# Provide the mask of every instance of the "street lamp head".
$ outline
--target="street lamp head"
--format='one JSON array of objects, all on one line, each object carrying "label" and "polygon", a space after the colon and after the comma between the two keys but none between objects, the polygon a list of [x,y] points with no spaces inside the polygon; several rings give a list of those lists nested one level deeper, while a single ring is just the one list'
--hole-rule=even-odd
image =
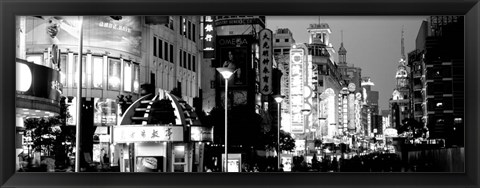
[{"label": "street lamp head", "polygon": [[223,78],[228,80],[234,73],[235,71],[237,71],[230,68],[226,68],[222,67],[220,68],[216,68],[217,71],[221,74]]},{"label": "street lamp head", "polygon": [[277,103],[281,103],[285,97],[286,96],[280,95],[274,95],[273,97]]}]

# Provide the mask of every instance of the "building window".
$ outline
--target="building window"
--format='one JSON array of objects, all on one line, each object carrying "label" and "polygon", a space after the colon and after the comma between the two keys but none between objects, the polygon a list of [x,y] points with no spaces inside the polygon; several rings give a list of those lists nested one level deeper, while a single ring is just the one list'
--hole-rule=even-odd
[{"label": "building window", "polygon": [[169,22],[165,24],[165,27],[170,28],[168,29],[174,30],[173,25],[173,17],[171,16],[169,16]]},{"label": "building window", "polygon": [[166,42],[164,42],[164,57],[166,58],[163,58],[167,61],[169,61],[168,54],[169,56],[168,50],[168,46],[170,45]]},{"label": "building window", "polygon": [[196,56],[192,56],[193,61],[192,59],[193,64],[192,62],[192,68],[193,72],[196,72]]},{"label": "building window", "polygon": [[195,24],[192,23],[192,41],[195,42],[196,42],[196,28]]},{"label": "building window", "polygon": [[103,86],[103,57],[94,57],[93,60],[93,87],[96,88],[102,88]]},{"label": "building window", "polygon": [[158,38],[154,37],[153,42],[153,54],[155,58],[157,55],[157,39]]},{"label": "building window", "polygon": [[182,54],[182,50],[179,50],[179,66],[182,67],[183,67],[183,61]]},{"label": "building window", "polygon": [[158,57],[163,59],[163,42],[160,38],[158,41],[159,46],[158,53]]},{"label": "building window", "polygon": [[134,67],[134,79],[133,86],[134,92],[139,93],[139,83],[140,69],[138,64],[135,64]]},{"label": "building window", "polygon": [[169,59],[171,63],[174,63],[174,57],[173,59],[174,54],[173,50],[173,46],[171,43],[170,48],[170,59]]},{"label": "building window", "polygon": [[[274,55],[280,55],[281,53],[281,49],[274,49]],[[278,40],[278,39],[277,38],[277,40]]]},{"label": "building window", "polygon": [[188,68],[186,69],[191,70],[191,54],[188,54]]},{"label": "building window", "polygon": [[288,55],[290,51],[290,49],[283,49],[283,53],[284,55]]},{"label": "building window", "polygon": [[181,35],[186,36],[186,28],[187,30],[186,23],[186,19],[184,18],[183,17],[181,21],[182,23],[182,31]]},{"label": "building window", "polygon": [[127,92],[132,92],[132,64],[130,62],[124,61],[124,71],[123,76],[124,74],[123,81],[123,90]]},{"label": "building window", "polygon": [[285,42],[289,42],[289,41],[288,37],[286,40],[285,38]]},{"label": "building window", "polygon": [[191,33],[192,25],[191,21],[188,21],[188,31],[187,36],[188,34],[187,38],[191,40],[191,36],[192,32]]},{"label": "building window", "polygon": [[66,65],[67,63],[67,55],[65,54],[63,54],[59,57],[61,57],[61,62],[63,63],[60,63],[60,80],[63,86],[66,87],[67,85],[66,79],[67,71]]},{"label": "building window", "polygon": [[[86,75],[86,70],[85,72],[86,66],[86,56],[82,56],[82,84],[82,88],[86,88],[86,85],[85,80],[87,76]],[[78,75],[78,70],[76,70],[76,68],[79,62],[78,61],[78,55],[75,55],[74,58],[75,65],[74,70],[75,71],[74,86],[72,87],[77,87],[78,79],[77,81]]]},{"label": "building window", "polygon": [[183,51],[183,58],[184,62],[182,67],[185,68],[186,68],[187,56],[186,51]]},{"label": "building window", "polygon": [[280,42],[280,39],[275,39],[275,42],[278,43]]},{"label": "building window", "polygon": [[120,60],[116,59],[110,59],[108,67],[108,89],[111,90],[119,90],[120,88],[120,75],[121,69]]}]

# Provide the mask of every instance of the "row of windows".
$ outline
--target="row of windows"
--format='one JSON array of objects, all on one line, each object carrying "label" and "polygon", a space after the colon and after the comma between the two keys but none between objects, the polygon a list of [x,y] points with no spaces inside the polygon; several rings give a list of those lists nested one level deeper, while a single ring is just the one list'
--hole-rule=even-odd
[{"label": "row of windows", "polygon": [[[105,89],[105,85],[108,90],[122,90],[126,92],[139,92],[139,79],[140,69],[139,64],[131,61],[124,60],[102,56],[90,55],[92,56],[82,55],[82,88],[88,88]],[[60,73],[60,81],[64,87],[71,88],[76,88],[78,84],[77,76],[78,72],[77,67],[78,63],[78,54],[72,54],[61,54]],[[27,56],[27,61],[31,61],[37,64],[43,65],[43,54],[31,54]],[[106,67],[106,75],[103,73]],[[123,80],[121,79],[123,74]],[[123,67],[123,73],[122,70],[122,65]]]},{"label": "row of windows", "polygon": [[187,51],[179,50],[180,64],[180,66],[191,71],[196,72],[196,56],[186,52]]},{"label": "row of windows", "polygon": [[[280,42],[280,39],[275,39],[275,42],[278,43]],[[289,42],[289,39],[287,38],[283,40],[285,41],[283,42]]]},{"label": "row of windows", "polygon": [[156,57],[163,59],[172,63],[174,62],[173,59],[174,59],[173,48],[173,44],[169,44],[168,42],[164,41],[161,39],[154,36],[153,41],[153,55]]},{"label": "row of windows", "polygon": [[191,40],[194,42],[196,42],[196,25],[189,20],[188,20],[184,17],[180,16],[180,29],[179,31],[180,35],[184,36],[190,40]]}]

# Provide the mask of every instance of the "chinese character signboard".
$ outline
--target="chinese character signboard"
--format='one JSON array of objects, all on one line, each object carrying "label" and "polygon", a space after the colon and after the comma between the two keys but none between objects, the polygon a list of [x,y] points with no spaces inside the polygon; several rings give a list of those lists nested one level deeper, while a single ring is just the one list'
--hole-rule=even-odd
[{"label": "chinese character signboard", "polygon": [[290,54],[290,100],[291,128],[291,132],[294,133],[300,134],[304,133],[304,118],[301,112],[303,108],[304,98],[304,73],[303,75],[304,69],[304,49],[296,49],[292,48]]},{"label": "chinese character signboard", "polygon": [[203,15],[201,24],[202,28],[202,32],[203,44],[204,47],[203,52],[204,58],[215,58],[215,36],[214,21],[212,16],[204,16]]},{"label": "chinese character signboard", "polygon": [[120,126],[113,126],[113,142],[118,143],[143,142],[149,142],[170,141],[183,141],[183,126],[151,126],[153,125],[147,126],[124,125]]},{"label": "chinese character signboard", "polygon": [[272,57],[273,53],[272,38],[273,35],[271,30],[267,29],[262,29],[259,34],[260,60],[260,68],[259,72],[260,76],[260,90],[262,94],[267,95],[271,94],[272,92],[272,61],[273,61]]}]

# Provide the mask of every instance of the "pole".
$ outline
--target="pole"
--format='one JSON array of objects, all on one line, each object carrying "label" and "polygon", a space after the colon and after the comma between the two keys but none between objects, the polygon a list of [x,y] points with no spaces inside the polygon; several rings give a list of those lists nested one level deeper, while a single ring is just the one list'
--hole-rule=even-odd
[{"label": "pole", "polygon": [[278,103],[278,122],[277,139],[277,154],[278,162],[277,169],[280,170],[280,162],[281,164],[280,155],[281,151],[280,150],[280,128],[281,124],[280,119],[280,103]]},{"label": "pole", "polygon": [[228,138],[227,131],[228,126],[227,121],[227,113],[228,106],[227,108],[228,102],[228,79],[225,79],[225,163],[224,161],[225,165],[224,166],[225,172],[228,172],[228,153],[227,149],[228,145],[227,142]]},{"label": "pole", "polygon": [[81,148],[80,144],[81,130],[80,128],[81,124],[81,117],[82,101],[81,103],[82,95],[82,62],[83,40],[83,16],[78,19],[80,20],[79,37],[79,42],[78,63],[76,68],[78,72],[77,80],[77,98],[76,103],[77,107],[76,128],[76,144],[75,165],[75,172],[80,172],[80,158]]}]

